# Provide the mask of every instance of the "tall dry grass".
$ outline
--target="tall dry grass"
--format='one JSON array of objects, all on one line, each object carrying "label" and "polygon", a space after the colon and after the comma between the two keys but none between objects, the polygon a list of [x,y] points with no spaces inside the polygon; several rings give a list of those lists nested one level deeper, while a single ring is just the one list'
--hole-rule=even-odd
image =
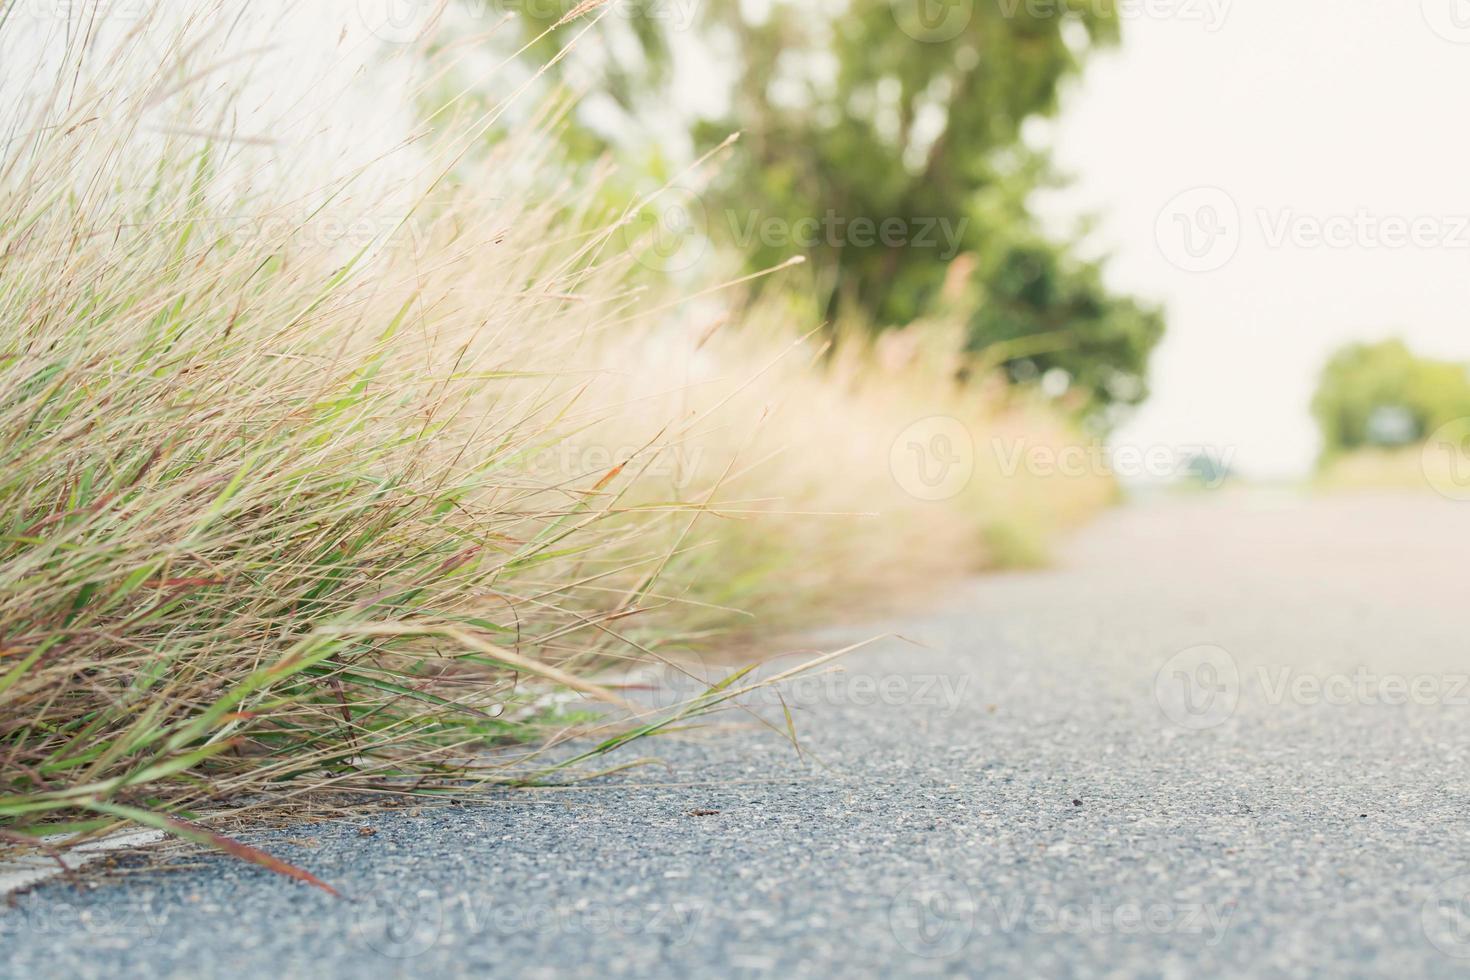
[{"label": "tall dry grass", "polygon": [[[826,353],[800,303],[767,302],[740,324],[727,323],[734,302],[681,303],[639,265],[638,201],[609,212],[601,185],[558,178],[555,104],[490,144],[497,111],[444,109],[408,180],[352,172],[328,187],[257,186],[243,145],[190,92],[212,70],[183,45],[169,85],[138,90],[78,49],[7,140],[0,170],[0,826],[10,832],[94,831],[126,820],[190,832],[164,816],[250,802],[268,808],[322,790],[433,793],[536,778],[568,761],[545,750],[575,735],[597,735],[581,759],[716,707],[740,691],[735,684],[656,716],[625,703],[613,681],[623,664],[701,649],[754,622],[786,627],[1031,552],[1046,531],[1102,504],[1108,485],[999,473],[987,438],[1075,439],[1049,412],[992,387],[956,383],[949,345],[890,363],[856,340]],[[935,413],[960,418],[975,436],[977,471],[963,495],[920,501],[894,482],[889,449],[904,426]],[[181,107],[178,125],[149,124],[171,99]],[[571,710],[558,691],[612,712]]]}]

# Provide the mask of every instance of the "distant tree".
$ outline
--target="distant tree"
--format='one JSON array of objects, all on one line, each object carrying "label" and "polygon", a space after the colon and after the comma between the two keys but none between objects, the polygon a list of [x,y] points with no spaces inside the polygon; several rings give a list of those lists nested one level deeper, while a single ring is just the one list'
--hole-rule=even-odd
[{"label": "distant tree", "polygon": [[1420,441],[1442,425],[1459,418],[1470,417],[1470,371],[1466,365],[1416,356],[1401,340],[1390,340],[1377,343],[1348,345],[1333,355],[1323,370],[1311,408],[1322,432],[1325,456],[1368,446]]},{"label": "distant tree", "polygon": [[[695,149],[714,146],[735,130],[744,134],[705,200],[710,233],[743,248],[752,267],[767,268],[804,251],[831,320],[856,311],[877,328],[909,323],[934,311],[956,256],[974,257],[972,348],[1033,337],[1055,348],[1007,362],[1013,379],[1057,368],[1088,393],[1088,405],[1128,404],[1143,398],[1147,357],[1163,331],[1162,316],[1106,289],[1096,265],[1073,260],[1071,243],[1047,241],[1027,206],[1027,195],[1048,175],[1044,157],[1022,146],[1022,126],[1055,110],[1062,83],[1077,74],[1087,53],[1119,38],[1115,5],[1087,0],[853,0],[846,4],[773,0],[767,4],[693,3],[688,0],[620,0],[602,23],[610,38],[573,72],[600,96],[602,109],[582,115],[586,126],[615,144],[614,129],[666,127],[679,50],[720,63],[712,76],[730,79],[727,108],[689,124]],[[532,34],[553,25],[575,0],[521,0]],[[581,25],[573,22],[542,41],[534,56],[545,58]],[[999,194],[1008,203],[1000,209],[985,205]]]},{"label": "distant tree", "polygon": [[1086,407],[1103,409],[1137,403],[1147,395],[1146,364],[1165,327],[1162,313],[1125,296],[1115,295],[1103,285],[1100,266],[1076,259],[1062,248],[1037,237],[984,246],[979,274],[980,296],[968,321],[969,348],[1002,364],[1013,381],[1024,382],[1052,375],[1061,379],[1068,389],[1083,392]]}]

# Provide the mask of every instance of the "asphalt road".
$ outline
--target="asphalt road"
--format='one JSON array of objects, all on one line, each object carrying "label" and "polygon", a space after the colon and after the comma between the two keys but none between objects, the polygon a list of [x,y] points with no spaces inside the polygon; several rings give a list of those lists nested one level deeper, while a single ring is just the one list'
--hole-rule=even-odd
[{"label": "asphalt road", "polygon": [[[356,897],[351,903],[212,855],[187,871],[135,873],[90,890],[47,884],[0,912],[0,970],[12,977],[157,975],[186,977],[615,976],[1470,976],[1470,658],[1466,654],[1470,505],[1430,499],[1347,498],[1309,504],[1286,497],[1247,496],[1125,509],[1081,535],[1053,571],[986,577],[954,590],[922,617],[820,635],[830,645],[892,629],[925,645],[889,640],[850,659],[846,670],[789,689],[805,754],[759,728],[640,747],[667,763],[585,789],[529,792],[473,806],[375,814],[365,820],[259,834],[253,839]],[[780,706],[757,702],[750,712],[779,719]]]}]

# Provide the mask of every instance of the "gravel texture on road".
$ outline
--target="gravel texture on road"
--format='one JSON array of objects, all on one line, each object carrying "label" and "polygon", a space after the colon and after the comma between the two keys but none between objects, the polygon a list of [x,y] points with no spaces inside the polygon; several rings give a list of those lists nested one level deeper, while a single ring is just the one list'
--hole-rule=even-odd
[{"label": "gravel texture on road", "polygon": [[[361,819],[252,834],[247,839],[335,884],[349,902],[219,856],[192,857],[187,870],[135,872],[85,888],[53,881],[0,907],[0,972],[17,977],[761,976],[1470,976],[1470,675],[1465,614],[1470,507],[1427,498],[1359,497],[1310,502],[1284,496],[1230,496],[1122,509],[1078,537],[1052,570],[992,576],[965,584],[913,619],[827,631],[812,641],[829,648],[881,632],[902,634],[853,655],[843,669],[787,688],[803,751],[758,724],[648,743],[624,752],[663,760],[583,787],[500,794],[480,804],[375,812]],[[784,728],[781,704],[758,696],[747,710]]]}]

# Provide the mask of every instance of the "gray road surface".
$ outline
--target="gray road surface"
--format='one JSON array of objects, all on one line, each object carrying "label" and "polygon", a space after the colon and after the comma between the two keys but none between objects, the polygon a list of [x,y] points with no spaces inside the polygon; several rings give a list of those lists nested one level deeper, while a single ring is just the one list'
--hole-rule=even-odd
[{"label": "gray road surface", "polygon": [[377,814],[360,822],[260,834],[254,839],[359,899],[348,903],[223,858],[205,857],[190,871],[136,874],[89,891],[48,884],[0,912],[0,970],[13,977],[154,975],[188,977],[615,976],[1470,976],[1470,551],[1470,505],[1430,499],[1346,498],[1308,504],[1288,497],[1242,496],[1124,509],[1081,535],[1053,571],[986,577],[951,592],[936,613],[819,636],[826,645],[896,629],[927,646],[887,641],[835,674],[790,689],[806,756],[758,730],[642,747],[668,762],[588,789],[527,793],[478,806]]}]

